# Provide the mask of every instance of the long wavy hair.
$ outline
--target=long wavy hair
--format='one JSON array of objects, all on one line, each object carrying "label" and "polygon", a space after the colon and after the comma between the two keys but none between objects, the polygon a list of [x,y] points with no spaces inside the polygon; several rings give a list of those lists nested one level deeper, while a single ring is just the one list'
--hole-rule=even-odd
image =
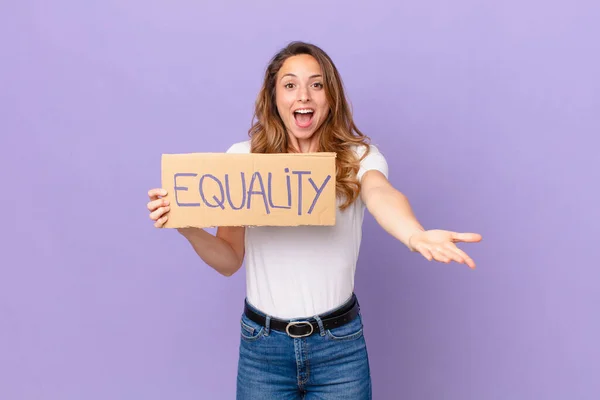
[{"label": "long wavy hair", "polygon": [[[370,139],[358,129],[353,120],[351,109],[345,93],[341,77],[331,58],[321,48],[309,43],[296,41],[290,43],[273,56],[265,72],[263,84],[256,99],[252,125],[248,133],[251,139],[251,153],[277,153],[298,152],[291,146],[287,131],[277,109],[275,95],[277,74],[285,61],[290,57],[303,54],[309,55],[315,58],[319,64],[322,72],[325,92],[329,107],[329,112],[326,119],[314,134],[319,136],[318,152],[336,152],[336,196],[344,200],[340,205],[341,210],[345,209],[356,200],[360,192],[360,183],[357,178],[361,160],[368,154]],[[366,146],[363,156],[359,159],[353,147],[360,146]]]}]

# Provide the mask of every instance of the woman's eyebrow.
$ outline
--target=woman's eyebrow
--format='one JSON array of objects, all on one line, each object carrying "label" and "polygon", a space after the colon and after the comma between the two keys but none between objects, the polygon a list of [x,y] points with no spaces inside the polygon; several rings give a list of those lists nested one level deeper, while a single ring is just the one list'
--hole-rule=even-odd
[{"label": "woman's eyebrow", "polygon": [[[298,77],[295,74],[291,73],[287,73],[282,76],[281,79],[285,78],[287,76]],[[309,79],[317,78],[318,77],[322,77],[322,75],[320,74],[314,74],[309,77]]]}]

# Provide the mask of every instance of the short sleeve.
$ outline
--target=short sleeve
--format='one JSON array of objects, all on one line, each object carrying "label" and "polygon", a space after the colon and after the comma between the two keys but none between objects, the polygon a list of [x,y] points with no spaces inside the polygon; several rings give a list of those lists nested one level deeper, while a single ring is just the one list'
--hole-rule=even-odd
[{"label": "short sleeve", "polygon": [[249,139],[248,141],[241,142],[235,143],[228,148],[226,152],[226,153],[239,154],[243,154],[250,153],[251,148]]},{"label": "short sleeve", "polygon": [[[370,149],[369,153],[361,162],[359,171],[357,175],[358,180],[360,181],[365,173],[370,170],[378,170],[388,179],[388,165],[387,161],[385,157],[379,150],[376,146],[370,144]],[[364,146],[360,146],[357,153],[360,158],[364,154],[365,150]]]}]

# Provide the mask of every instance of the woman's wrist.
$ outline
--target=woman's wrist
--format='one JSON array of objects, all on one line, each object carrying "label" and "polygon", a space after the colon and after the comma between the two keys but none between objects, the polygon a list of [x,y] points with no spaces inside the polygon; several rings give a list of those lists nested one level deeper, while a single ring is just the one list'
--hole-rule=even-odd
[{"label": "woman's wrist", "polygon": [[425,231],[425,229],[421,227],[420,227],[418,228],[417,228],[409,235],[408,240],[406,246],[407,244],[408,249],[412,252],[416,251],[412,244],[412,240],[415,235],[418,234],[419,234]]}]

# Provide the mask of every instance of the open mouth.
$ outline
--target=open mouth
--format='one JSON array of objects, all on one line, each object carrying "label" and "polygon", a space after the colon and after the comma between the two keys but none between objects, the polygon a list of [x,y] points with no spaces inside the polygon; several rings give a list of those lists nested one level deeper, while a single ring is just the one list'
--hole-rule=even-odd
[{"label": "open mouth", "polygon": [[294,111],[294,117],[297,125],[301,128],[305,128],[309,126],[312,122],[314,113],[313,109],[306,108],[304,109],[299,109]]}]

